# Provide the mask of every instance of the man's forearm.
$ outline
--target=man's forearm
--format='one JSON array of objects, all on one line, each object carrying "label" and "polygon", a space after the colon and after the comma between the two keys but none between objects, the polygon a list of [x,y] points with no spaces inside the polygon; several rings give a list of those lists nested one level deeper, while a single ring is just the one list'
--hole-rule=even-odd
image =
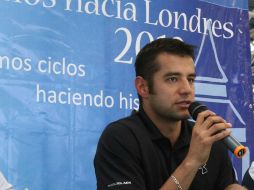
[{"label": "man's forearm", "polygon": [[[183,162],[174,172],[163,185],[160,189],[161,190],[178,190],[180,189],[177,184],[178,181],[180,186],[183,190],[187,190],[192,182],[198,170],[199,166],[196,164],[191,162],[185,161],[183,161]],[[174,179],[175,177],[175,181]]]},{"label": "man's forearm", "polygon": [[224,189],[226,190],[246,190],[248,189],[240,185],[236,184],[233,184],[229,185],[229,186]]}]

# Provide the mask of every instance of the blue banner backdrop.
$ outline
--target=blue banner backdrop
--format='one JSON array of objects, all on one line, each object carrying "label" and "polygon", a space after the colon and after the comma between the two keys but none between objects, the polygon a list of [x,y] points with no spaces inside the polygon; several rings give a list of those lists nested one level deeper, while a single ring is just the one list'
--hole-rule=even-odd
[{"label": "blue banner backdrop", "polygon": [[60,0],[0,0],[0,165],[0,170],[17,190],[48,190],[52,189],[71,190],[96,189],[96,184],[93,165],[93,159],[98,139],[106,124],[121,117],[129,115],[132,109],[138,109],[138,101],[133,84],[134,74],[133,64],[137,53],[144,44],[157,38],[170,37],[175,37],[197,46],[196,59],[197,78],[196,85],[196,98],[208,106],[233,124],[233,133],[236,138],[249,148],[249,153],[242,159],[232,158],[239,181],[243,175],[250,163],[254,159],[253,152],[254,141],[253,116],[252,85],[250,58],[247,0],[240,1],[230,0],[221,1],[215,0],[179,0],[175,1],[153,0]]}]

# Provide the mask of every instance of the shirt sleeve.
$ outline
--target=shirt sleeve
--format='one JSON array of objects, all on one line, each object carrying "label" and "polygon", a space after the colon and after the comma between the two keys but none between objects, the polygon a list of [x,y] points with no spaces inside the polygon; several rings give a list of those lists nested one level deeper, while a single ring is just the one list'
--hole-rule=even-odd
[{"label": "shirt sleeve", "polygon": [[95,171],[97,182],[97,189],[100,190],[114,189],[125,190],[141,190],[145,189],[144,175],[141,162],[139,151],[139,147],[134,135],[132,133],[128,127],[118,124],[113,123],[109,126],[104,131],[99,141],[94,161]]},{"label": "shirt sleeve", "polygon": [[217,153],[218,155],[222,155],[221,158],[222,159],[220,163],[219,174],[217,177],[217,188],[215,189],[222,190],[223,190],[228,186],[232,184],[238,184],[237,180],[236,179],[235,172],[233,167],[232,162],[229,156],[229,152],[225,146],[224,144],[220,143],[220,148],[218,152]]},{"label": "shirt sleeve", "polygon": [[242,181],[242,185],[246,187],[247,188],[249,189],[247,190],[254,190],[254,161],[253,161],[249,169],[246,171]]}]

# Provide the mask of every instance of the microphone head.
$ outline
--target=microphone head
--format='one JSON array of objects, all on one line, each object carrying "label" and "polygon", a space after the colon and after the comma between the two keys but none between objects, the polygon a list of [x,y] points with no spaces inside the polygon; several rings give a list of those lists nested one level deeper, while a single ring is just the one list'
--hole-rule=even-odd
[{"label": "microphone head", "polygon": [[208,107],[196,101],[195,101],[191,103],[188,109],[189,112],[193,119],[196,120],[199,113],[203,112],[204,111],[208,110]]}]

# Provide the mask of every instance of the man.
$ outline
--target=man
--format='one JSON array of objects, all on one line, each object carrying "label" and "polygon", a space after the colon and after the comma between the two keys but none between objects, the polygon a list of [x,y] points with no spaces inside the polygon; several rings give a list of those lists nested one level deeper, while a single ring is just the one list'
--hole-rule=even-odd
[{"label": "man", "polygon": [[140,102],[140,110],[128,117],[112,123],[105,129],[99,141],[94,162],[98,189],[155,190],[159,189],[164,190],[200,190],[245,189],[237,184],[231,162],[224,144],[218,141],[231,134],[229,129],[231,125],[211,111],[207,110],[199,114],[196,123],[187,120],[190,116],[188,110],[190,103],[194,101],[194,82],[195,78],[194,57],[194,47],[175,39],[158,39],[146,45],[138,54],[135,65],[136,73],[135,86],[139,96]]}]

